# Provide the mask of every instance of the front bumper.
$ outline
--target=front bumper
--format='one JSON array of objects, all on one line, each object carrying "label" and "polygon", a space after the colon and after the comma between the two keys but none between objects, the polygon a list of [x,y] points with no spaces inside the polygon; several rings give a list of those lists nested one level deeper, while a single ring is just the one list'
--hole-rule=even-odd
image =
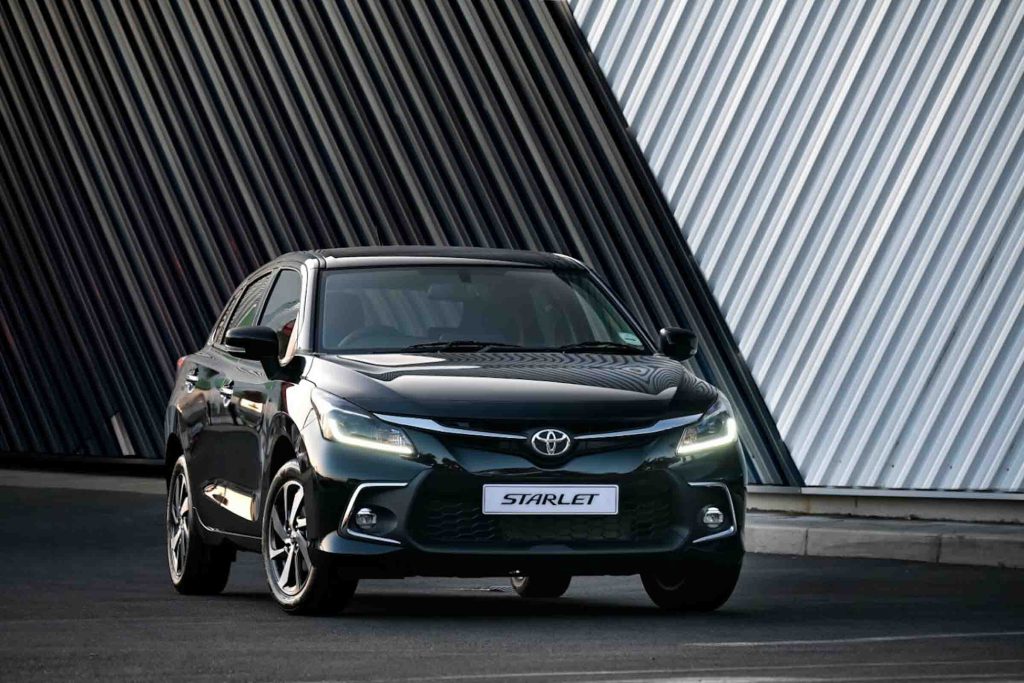
[{"label": "front bumper", "polygon": [[[687,561],[735,564],[742,560],[745,493],[742,463],[736,449],[686,463],[671,455],[675,439],[670,434],[641,448],[583,456],[555,468],[544,468],[516,456],[447,448],[414,432],[418,452],[431,454],[408,459],[382,456],[359,456],[312,452],[307,475],[317,503],[309,519],[318,555],[335,563],[343,574],[351,577],[446,576],[472,577],[548,571],[584,575],[633,574]],[[612,516],[534,515],[483,515],[481,506],[483,484],[547,484],[576,485],[616,484],[619,488],[619,514]],[[714,529],[704,526],[700,516],[707,505],[718,507],[727,515],[724,524]],[[377,526],[370,531],[355,524],[356,511],[368,507],[377,515]]]},{"label": "front bumper", "polygon": [[414,576],[435,576],[469,578],[523,574],[563,573],[575,576],[596,575],[631,575],[643,572],[675,569],[682,563],[699,563],[732,566],[741,563],[744,552],[739,535],[704,545],[684,547],[669,551],[646,552],[625,550],[617,552],[591,550],[583,551],[552,547],[540,548],[530,552],[450,552],[446,553],[426,552],[409,547],[381,546],[338,537],[329,541],[330,553],[325,555],[345,578],[398,578]]}]

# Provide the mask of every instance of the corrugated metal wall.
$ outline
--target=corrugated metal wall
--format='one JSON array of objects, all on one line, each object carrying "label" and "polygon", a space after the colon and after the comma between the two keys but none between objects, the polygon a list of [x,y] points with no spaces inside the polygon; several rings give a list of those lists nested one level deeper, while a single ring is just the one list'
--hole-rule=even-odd
[{"label": "corrugated metal wall", "polygon": [[[252,268],[286,250],[323,246],[433,243],[544,249],[574,254],[598,268],[654,329],[676,319],[696,327],[706,343],[701,369],[733,395],[745,426],[756,480],[783,482],[788,461],[769,417],[675,224],[567,7],[563,3],[445,2],[153,2],[12,0],[0,3],[0,218],[3,229],[0,287],[0,451],[160,455],[160,422],[176,357],[198,346],[232,287]],[[120,442],[113,424],[125,425]]]},{"label": "corrugated metal wall", "polygon": [[1024,258],[1024,4],[1021,0],[773,1],[614,2],[579,0],[573,10],[717,298],[801,472],[808,485],[966,490],[1024,490]]}]

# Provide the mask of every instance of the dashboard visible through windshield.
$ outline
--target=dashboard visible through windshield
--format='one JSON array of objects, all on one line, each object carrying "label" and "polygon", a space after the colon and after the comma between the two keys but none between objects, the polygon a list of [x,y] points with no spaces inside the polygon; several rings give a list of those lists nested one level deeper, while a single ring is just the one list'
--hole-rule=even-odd
[{"label": "dashboard visible through windshield", "polygon": [[544,268],[489,266],[406,266],[396,267],[342,269],[324,272],[320,278],[318,350],[324,353],[354,353],[410,351],[474,351],[511,350],[628,353],[650,352],[642,338],[585,271],[558,271]]}]

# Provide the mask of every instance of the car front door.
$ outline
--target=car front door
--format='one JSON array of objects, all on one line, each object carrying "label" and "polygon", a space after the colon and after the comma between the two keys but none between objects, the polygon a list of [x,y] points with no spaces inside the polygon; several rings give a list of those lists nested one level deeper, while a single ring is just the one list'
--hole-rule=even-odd
[{"label": "car front door", "polygon": [[[245,394],[249,386],[259,379],[253,372],[263,373],[256,363],[236,357],[224,343],[222,334],[208,349],[208,358],[205,362],[208,371],[207,398],[208,425],[202,438],[203,446],[194,456],[193,481],[199,484],[196,499],[201,518],[207,526],[227,532],[248,535],[259,535],[256,521],[258,506],[256,498],[260,477],[260,466],[258,437],[259,419],[251,414],[249,401],[239,400],[238,388]],[[268,271],[253,276],[242,290],[241,295],[223,331],[238,327],[254,326],[261,312],[273,274]]]},{"label": "car front door", "polygon": [[[233,405],[238,422],[245,434],[244,442],[239,448],[244,448],[245,480],[237,482],[254,493],[256,519],[263,504],[260,497],[264,461],[271,453],[273,435],[269,422],[281,406],[282,380],[275,378],[268,378],[261,362],[240,359],[236,362],[233,377]],[[298,271],[288,268],[282,268],[274,274],[270,290],[258,319],[258,324],[273,329],[278,338],[278,359],[286,357],[298,314],[301,285],[301,277]]]}]

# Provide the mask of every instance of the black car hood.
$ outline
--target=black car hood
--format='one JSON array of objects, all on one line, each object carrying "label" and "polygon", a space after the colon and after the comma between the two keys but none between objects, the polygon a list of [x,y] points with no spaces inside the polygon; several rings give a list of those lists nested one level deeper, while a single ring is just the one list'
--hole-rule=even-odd
[{"label": "black car hood", "polygon": [[370,412],[438,418],[490,419],[495,418],[539,419],[651,419],[703,413],[717,399],[717,389],[692,374],[683,364],[663,356],[507,352],[503,353],[381,354],[315,357],[306,377],[325,391],[347,399]]}]

